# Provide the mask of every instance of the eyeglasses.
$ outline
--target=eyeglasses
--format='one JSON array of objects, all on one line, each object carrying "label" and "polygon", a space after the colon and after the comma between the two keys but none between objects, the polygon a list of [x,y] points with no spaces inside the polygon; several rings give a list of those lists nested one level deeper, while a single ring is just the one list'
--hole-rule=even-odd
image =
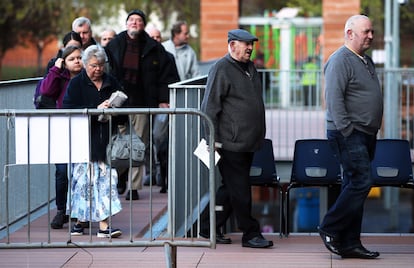
[{"label": "eyeglasses", "polygon": [[89,67],[93,69],[102,68],[104,68],[104,64],[89,64]]}]

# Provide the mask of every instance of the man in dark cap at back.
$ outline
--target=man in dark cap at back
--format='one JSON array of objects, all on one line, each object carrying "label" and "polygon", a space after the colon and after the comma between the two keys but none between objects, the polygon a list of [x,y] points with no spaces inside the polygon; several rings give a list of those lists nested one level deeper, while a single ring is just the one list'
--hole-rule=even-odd
[{"label": "man in dark cap at back", "polygon": [[[231,244],[231,239],[226,237],[219,231],[225,224],[231,213],[234,212],[239,229],[243,232],[242,247],[261,248],[273,247],[273,242],[265,239],[261,233],[259,222],[251,216],[252,202],[250,180],[250,170],[254,153],[261,147],[265,137],[265,110],[262,95],[261,80],[253,63],[250,59],[253,49],[253,43],[259,39],[245,30],[237,29],[228,32],[228,54],[218,60],[210,70],[208,75],[205,93],[201,108],[213,121],[215,133],[209,133],[206,127],[207,136],[214,135],[216,143],[215,148],[221,157],[218,163],[218,167],[223,181],[216,193],[216,243]],[[204,213],[202,220],[200,236],[209,238],[209,229]]]},{"label": "man in dark cap at back", "polygon": [[[175,63],[170,60],[168,55],[163,46],[148,35],[145,30],[146,20],[145,14],[140,10],[132,10],[128,15],[126,21],[126,26],[127,30],[120,33],[112,40],[108,43],[105,49],[108,55],[110,67],[110,73],[116,77],[121,83],[128,98],[127,103],[127,107],[138,108],[169,108],[169,92],[168,85],[171,80],[169,77],[171,73],[170,68],[175,68]],[[126,200],[135,200],[139,199],[138,190],[142,188],[143,171],[144,166],[130,169],[131,187],[126,196]],[[148,114],[138,114],[133,116],[132,123],[136,132],[144,141],[148,146],[149,134]],[[122,169],[117,172],[122,175]],[[121,128],[121,132],[126,130]]]}]

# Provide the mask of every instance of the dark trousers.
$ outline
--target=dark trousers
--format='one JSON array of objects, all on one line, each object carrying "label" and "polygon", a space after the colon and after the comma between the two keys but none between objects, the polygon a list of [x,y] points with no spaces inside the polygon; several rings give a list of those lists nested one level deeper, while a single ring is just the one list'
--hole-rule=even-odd
[{"label": "dark trousers", "polygon": [[157,158],[159,162],[160,168],[160,181],[158,185],[162,187],[162,191],[167,189],[167,183],[168,179],[167,175],[168,167],[168,136],[156,147],[157,153]]},{"label": "dark trousers", "polygon": [[316,85],[305,85],[303,86],[304,90],[304,105],[307,106],[315,106],[316,104]]},{"label": "dark trousers", "polygon": [[339,131],[332,131],[328,130],[327,135],[329,141],[336,155],[339,159],[343,169],[343,179],[341,192],[333,206],[329,209],[322,222],[320,228],[325,231],[338,238],[341,242],[341,248],[346,249],[353,248],[361,245],[360,237],[363,214],[364,204],[372,185],[370,163],[374,155],[376,143],[376,136],[366,134],[360,131],[354,130],[351,135],[345,138]]},{"label": "dark trousers", "polygon": [[68,187],[67,164],[55,164],[55,185],[56,201],[56,205],[58,210],[66,210],[66,206],[68,189]]},{"label": "dark trousers", "polygon": [[224,150],[220,150],[221,159],[218,163],[218,167],[222,178],[222,184],[218,189],[216,193],[216,207],[222,207],[221,211],[216,211],[216,224],[217,228],[224,226],[230,215],[233,211],[239,228],[243,233],[243,240],[249,240],[254,237],[261,234],[260,230],[260,226],[257,220],[253,218],[251,214],[252,208],[252,201],[250,181],[249,175],[253,157],[253,153],[247,153],[233,152]]}]

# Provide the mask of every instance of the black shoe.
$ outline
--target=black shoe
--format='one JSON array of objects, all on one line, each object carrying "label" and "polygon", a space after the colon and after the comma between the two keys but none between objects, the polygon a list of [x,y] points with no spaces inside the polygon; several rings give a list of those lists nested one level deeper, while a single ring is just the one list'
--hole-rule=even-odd
[{"label": "black shoe", "polygon": [[[137,190],[132,190],[130,191],[128,191],[126,195],[126,198],[124,199],[128,200],[132,199],[133,200],[139,200],[139,195]],[[132,195],[131,193],[132,192]]]},{"label": "black shoe", "polygon": [[261,236],[257,236],[247,241],[242,241],[242,245],[243,247],[258,248],[266,248],[271,247],[273,246],[273,242],[265,239],[265,238]]},{"label": "black shoe", "polygon": [[71,235],[74,236],[80,236],[84,234],[84,226],[83,228],[81,224],[76,224],[72,227],[71,231]]},{"label": "black shoe", "polygon": [[160,193],[167,193],[167,189],[163,187],[163,188],[160,189]]},{"label": "black shoe", "polygon": [[225,237],[224,234],[220,233],[221,234],[217,234],[216,237],[216,243],[219,244],[231,244],[232,242],[231,238]]},{"label": "black shoe", "polygon": [[363,247],[364,246],[360,246],[349,250],[342,251],[340,255],[341,255],[342,258],[351,258],[370,259],[374,259],[380,256],[380,253],[378,252],[370,251]]},{"label": "black shoe", "polygon": [[337,238],[324,231],[320,228],[318,226],[318,231],[326,248],[330,251],[335,254],[340,255],[340,243]]},{"label": "black shoe", "polygon": [[[231,244],[232,242],[231,238],[225,237],[224,234],[220,233],[216,235],[216,244]],[[211,238],[208,236],[210,235],[208,235],[204,233],[199,233],[200,236],[207,239]]]},{"label": "black shoe", "polygon": [[52,229],[62,229],[64,224],[69,222],[69,216],[65,214],[64,210],[58,210],[57,213],[50,224]]}]

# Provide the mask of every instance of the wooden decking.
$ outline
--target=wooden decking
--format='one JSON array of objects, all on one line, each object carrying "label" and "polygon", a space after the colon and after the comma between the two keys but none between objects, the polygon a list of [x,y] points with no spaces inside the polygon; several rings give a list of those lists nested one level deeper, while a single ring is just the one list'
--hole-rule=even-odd
[{"label": "wooden decking", "polygon": [[[200,247],[177,247],[177,267],[235,267],[240,268],[283,267],[376,267],[411,267],[414,262],[414,234],[363,234],[362,240],[366,247],[381,253],[380,258],[373,260],[343,259],[328,252],[323,245],[318,235],[314,233],[301,234],[293,233],[287,238],[280,238],[278,234],[264,234],[268,239],[272,239],[275,244],[273,248],[265,249],[253,249],[241,247],[241,233],[232,233],[228,235],[234,240],[232,245],[217,245],[216,249]],[[166,267],[166,255],[163,247],[122,247],[74,248],[10,249],[0,249],[0,267],[116,267],[120,268],[135,267]],[[129,203],[123,199],[124,211],[113,218],[113,227],[122,228],[123,234],[120,239],[128,240],[131,235],[134,239],[143,235],[148,229],[147,222],[150,214],[149,197],[149,187],[145,187],[140,193],[141,199],[132,203],[133,209],[133,229],[131,234],[129,230],[129,217],[128,213]],[[31,241],[43,241],[47,236],[48,220],[46,214],[33,222],[30,229]],[[152,216],[157,217],[166,209],[167,195],[158,193],[159,187],[154,187],[152,193],[153,197]],[[11,234],[11,242],[26,242],[28,231],[26,226]],[[67,236],[67,229],[51,230],[51,241],[60,241]],[[95,234],[98,227],[96,223],[92,225],[92,236],[72,237],[72,241],[87,241],[90,237],[95,241],[99,241]],[[1,243],[6,241],[2,238]]]},{"label": "wooden decking", "polygon": [[[396,236],[372,235],[363,237],[363,242],[369,249],[378,250],[381,254],[380,258],[374,260],[342,259],[329,253],[322,244],[318,236],[314,235],[293,235],[288,238],[280,238],[276,235],[266,235],[267,238],[272,239],[275,243],[275,247],[268,249],[252,249],[240,247],[241,234],[235,233],[228,235],[234,240],[232,245],[217,245],[217,249],[201,248],[189,248],[179,247],[177,251],[177,267],[235,267],[239,268],[262,267],[313,267],[317,268],[326,267],[373,267],[377,268],[382,267],[386,268],[395,267],[411,267],[414,261],[414,236]],[[159,247],[143,248],[129,248],[99,248],[41,249],[6,249],[0,250],[0,267],[128,267],[166,267],[166,261],[164,249]]]}]

